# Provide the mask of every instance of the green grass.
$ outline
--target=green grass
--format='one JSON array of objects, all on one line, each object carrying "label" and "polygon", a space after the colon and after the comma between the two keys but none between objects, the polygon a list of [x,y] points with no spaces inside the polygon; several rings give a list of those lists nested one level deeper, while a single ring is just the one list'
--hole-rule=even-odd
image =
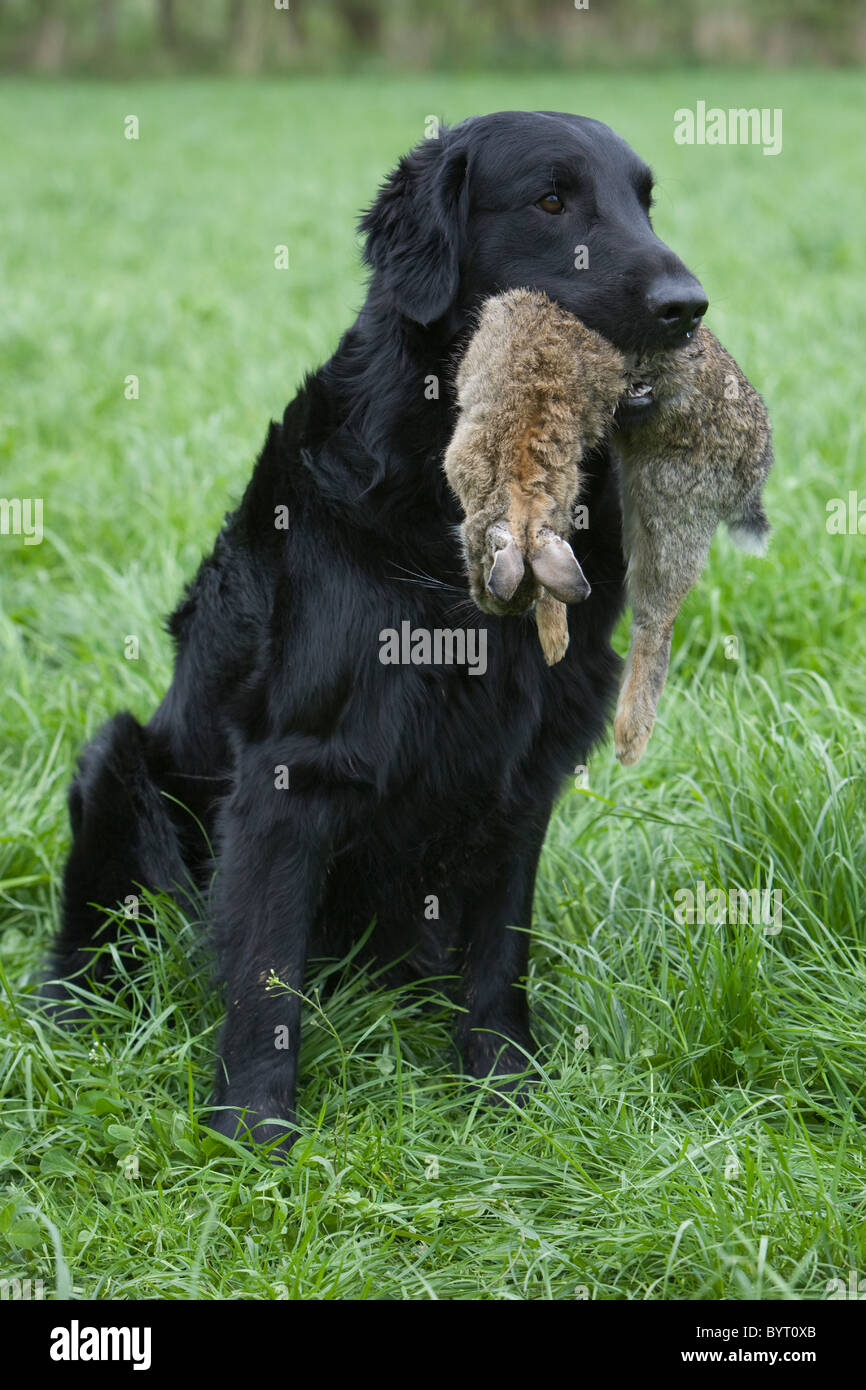
[{"label": "green grass", "polygon": [[[865,764],[866,536],[827,534],[826,502],[863,485],[862,305],[865,294],[859,76],[808,72],[654,76],[433,78],[112,86],[12,84],[3,93],[0,495],[44,498],[44,543],[0,536],[2,835],[0,1277],[43,1278],[46,1291],[89,1298],[823,1298],[828,1279],[866,1273]],[[766,563],[739,556],[723,537],[680,618],[659,727],[638,770],[622,771],[607,743],[559,805],[542,862],[530,983],[544,1079],[522,1114],[489,1105],[456,1074],[447,1006],[425,1010],[347,974],[323,1007],[311,981],[302,1060],[303,1135],[287,1168],[219,1146],[204,1130],[219,1008],[190,925],[160,902],[161,945],[140,944],[141,967],[119,999],[95,1001],[90,1028],[68,1036],[34,1016],[27,994],[57,916],[59,875],[69,839],[63,795],[80,745],[118,707],[146,718],[170,679],[170,649],[160,624],[244,484],[270,417],[279,414],[305,369],[327,356],[363,299],[352,221],[397,153],[422,136],[425,115],[460,116],[509,106],[578,109],[610,121],[654,163],[660,179],[656,226],[700,275],[712,299],[710,323],[766,396],[775,425],[777,463],[766,497],[776,534]],[[784,152],[774,159],[753,148],[678,148],[671,137],[675,108],[707,103],[784,108]],[[779,890],[782,926],[680,924],[676,893],[697,885]],[[140,141],[122,139],[126,115],[140,116]],[[274,246],[289,246],[290,270],[274,270]],[[128,375],[140,377],[140,399],[124,399]],[[124,658],[127,636],[139,637],[139,659]]]}]

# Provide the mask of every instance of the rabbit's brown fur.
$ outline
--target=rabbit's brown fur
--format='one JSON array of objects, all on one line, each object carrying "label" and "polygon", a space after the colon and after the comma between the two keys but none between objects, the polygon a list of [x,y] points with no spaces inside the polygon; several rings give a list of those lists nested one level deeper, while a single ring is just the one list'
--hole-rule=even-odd
[{"label": "rabbit's brown fur", "polygon": [[497,614],[523,612],[535,599],[539,634],[548,664],[561,659],[568,644],[567,616],[560,600],[575,601],[589,594],[589,587],[565,537],[572,529],[571,516],[579,488],[578,465],[583,454],[608,428],[626,380],[622,355],[603,338],[539,293],[518,289],[486,301],[478,327],[461,362],[456,382],[461,415],[445,458],[445,472],[466,513],[463,535],[471,595],[482,609]]},{"label": "rabbit's brown fur", "polygon": [[[535,600],[539,638],[548,665],[562,659],[569,641],[565,603],[587,597],[590,588],[567,541],[579,488],[581,455],[607,432],[621,472],[629,598],[633,611],[632,637],[614,725],[616,755],[625,763],[636,762],[646,747],[667,673],[672,627],[680,605],[702,571],[716,526],[724,520],[739,544],[762,550],[769,527],[759,497],[772,461],[769,423],[763,401],[710,331],[701,326],[686,346],[628,365],[617,349],[539,293],[518,289],[487,301],[456,378],[461,415],[444,461],[447,476],[465,511],[463,538],[471,593],[481,608],[499,615],[522,612]],[[649,400],[638,426],[613,428],[613,413],[628,380]]]}]

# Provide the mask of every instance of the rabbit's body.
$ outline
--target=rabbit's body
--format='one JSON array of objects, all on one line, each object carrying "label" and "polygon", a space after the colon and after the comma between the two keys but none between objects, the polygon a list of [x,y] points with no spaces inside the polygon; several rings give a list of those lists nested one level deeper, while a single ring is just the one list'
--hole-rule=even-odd
[{"label": "rabbit's body", "polygon": [[725,522],[736,544],[755,553],[764,553],[769,527],[761,502],[761,491],[773,460],[769,422],[764,402],[714,335],[702,325],[684,347],[638,363],[631,379],[652,391],[652,404],[647,407],[647,419],[634,428],[617,429],[610,443],[620,463],[628,594],[633,616],[631,641],[614,723],[616,753],[625,764],[639,760],[649,738],[667,673],[673,624],[680,606],[702,572],[717,525]]},{"label": "rabbit's body", "polygon": [[589,586],[565,537],[572,531],[572,513],[579,490],[579,463],[583,453],[603,435],[625,386],[624,359],[606,340],[539,293],[517,289],[488,300],[458,371],[457,386],[461,415],[445,458],[445,472],[466,513],[463,536],[471,594],[482,610],[499,614],[523,612],[534,599],[541,643],[549,664],[563,657],[569,638],[562,599],[574,602],[589,594]]},{"label": "rabbit's body", "polygon": [[[738,544],[762,551],[769,528],[759,497],[773,458],[764,402],[714,336],[702,325],[685,346],[630,365],[607,341],[539,293],[519,289],[487,301],[456,378],[461,415],[445,458],[446,474],[465,511],[463,537],[471,594],[482,609],[501,615],[522,612],[535,601],[539,638],[548,665],[562,659],[569,641],[565,604],[587,597],[590,588],[567,540],[580,487],[580,459],[607,432],[620,468],[629,600],[633,611],[632,637],[614,725],[617,756],[625,763],[636,762],[646,747],[667,673],[672,627],[681,603],[702,572],[715,528],[724,520]],[[622,399],[643,402],[639,425],[613,427],[615,406]]]}]

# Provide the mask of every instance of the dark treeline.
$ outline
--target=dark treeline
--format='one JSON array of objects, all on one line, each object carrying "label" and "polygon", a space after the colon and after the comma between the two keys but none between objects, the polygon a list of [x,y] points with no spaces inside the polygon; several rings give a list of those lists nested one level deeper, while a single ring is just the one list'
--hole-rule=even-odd
[{"label": "dark treeline", "polygon": [[391,68],[604,66],[608,64],[729,63],[782,65],[805,62],[829,64],[860,63],[866,56],[866,17],[862,0],[331,0],[329,0],[0,0],[0,65],[4,70],[122,75],[202,71],[266,72],[339,70],[351,66]]}]

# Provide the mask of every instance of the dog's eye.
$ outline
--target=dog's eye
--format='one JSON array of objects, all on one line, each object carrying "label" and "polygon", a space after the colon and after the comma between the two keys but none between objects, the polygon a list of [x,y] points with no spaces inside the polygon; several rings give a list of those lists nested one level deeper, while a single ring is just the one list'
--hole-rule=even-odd
[{"label": "dog's eye", "polygon": [[564,210],[564,204],[557,194],[551,192],[536,202],[536,206],[547,213],[554,215],[560,215]]}]

